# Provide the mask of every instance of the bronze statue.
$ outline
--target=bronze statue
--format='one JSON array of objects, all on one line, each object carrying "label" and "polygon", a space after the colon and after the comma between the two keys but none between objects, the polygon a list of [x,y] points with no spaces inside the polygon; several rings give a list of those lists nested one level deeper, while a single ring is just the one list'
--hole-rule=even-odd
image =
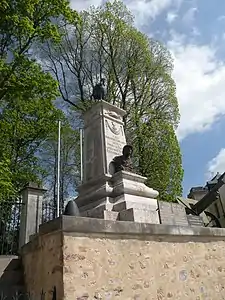
[{"label": "bronze statue", "polygon": [[129,145],[125,145],[123,148],[123,154],[120,156],[118,156],[114,157],[113,161],[111,162],[115,165],[114,166],[115,173],[123,170],[126,171],[130,172],[134,172],[131,160],[131,158],[133,151],[133,147]]},{"label": "bronze statue", "polygon": [[105,100],[105,79],[103,78],[101,78],[100,83],[96,84],[93,89],[92,98],[95,100]]}]

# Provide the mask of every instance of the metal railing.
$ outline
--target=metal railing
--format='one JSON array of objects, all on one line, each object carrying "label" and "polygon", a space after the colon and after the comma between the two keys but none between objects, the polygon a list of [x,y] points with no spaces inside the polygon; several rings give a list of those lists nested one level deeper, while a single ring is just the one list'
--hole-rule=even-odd
[{"label": "metal railing", "polygon": [[[0,201],[0,255],[17,255],[18,253],[19,242],[20,226],[20,222],[23,203],[21,197],[17,197],[19,198]],[[45,200],[42,205],[42,224],[52,220],[56,218],[57,214],[56,204],[52,201],[45,202]],[[60,209],[60,214],[62,213],[63,209]]]},{"label": "metal railing", "polygon": [[[42,206],[42,223],[45,223],[54,219],[57,218],[57,204],[53,201],[43,201]],[[59,210],[59,215],[62,215],[64,210],[64,209],[63,205],[60,205]]]},{"label": "metal railing", "polygon": [[0,201],[0,255],[17,255],[17,253],[19,242],[20,219],[22,205],[22,200],[19,196],[19,198]]}]

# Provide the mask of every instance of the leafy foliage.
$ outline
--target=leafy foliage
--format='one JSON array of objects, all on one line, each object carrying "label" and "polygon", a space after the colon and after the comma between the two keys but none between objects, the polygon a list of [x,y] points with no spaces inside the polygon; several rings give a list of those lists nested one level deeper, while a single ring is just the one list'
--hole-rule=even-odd
[{"label": "leafy foliage", "polygon": [[9,160],[2,158],[2,159],[0,162],[0,202],[5,199],[7,199],[14,195],[15,192],[14,187],[12,181],[12,174],[9,166],[10,162]]},{"label": "leafy foliage", "polygon": [[160,121],[152,119],[150,122],[140,124],[138,128],[138,133],[134,141],[135,149],[138,153],[136,157],[137,168],[140,173],[147,177],[147,184],[153,188],[159,190],[160,200],[167,201],[176,201],[176,196],[182,195],[181,183],[183,176],[183,171],[181,167],[181,156],[179,144],[172,125],[164,121]]},{"label": "leafy foliage", "polygon": [[61,39],[60,27],[62,22],[68,20],[75,23],[79,20],[78,14],[70,9],[68,0],[63,0],[58,1],[52,0],[42,1],[44,0],[3,0],[0,9],[0,161],[2,167],[0,181],[2,188],[1,192],[5,195],[12,189],[18,190],[29,181],[38,181],[40,175],[43,171],[40,166],[38,153],[43,142],[55,131],[57,131],[57,120],[62,117],[61,111],[57,109],[53,103],[58,95],[58,87],[57,83],[50,74],[44,72],[38,63],[32,57],[35,48],[49,40],[55,43],[59,43]]},{"label": "leafy foliage", "polygon": [[27,62],[30,64],[29,71],[22,73],[23,67],[21,64],[18,76],[22,74],[17,89],[13,89],[7,93],[7,97],[2,108],[0,123],[0,145],[1,153],[4,153],[10,161],[10,169],[12,173],[14,183],[18,186],[24,185],[27,181],[37,180],[38,170],[38,159],[36,155],[38,150],[42,143],[51,132],[57,130],[57,120],[61,117],[61,112],[55,108],[52,101],[57,95],[57,87],[56,83],[49,74],[45,74],[37,64]]},{"label": "leafy foliage", "polygon": [[71,21],[73,21],[79,16],[69,8],[69,2],[66,0],[54,1],[56,0],[49,0],[45,1],[41,0],[11,0],[2,2],[0,10],[0,70],[0,100],[3,100],[7,94],[9,90],[15,89],[20,82],[16,81],[16,73],[18,74],[22,64],[24,72],[26,70],[25,66],[29,68],[29,64],[24,64],[24,56],[30,57],[29,56],[35,43],[39,42],[43,43],[50,39],[55,42],[60,42],[60,37],[59,26],[52,20],[59,18],[66,18]]}]

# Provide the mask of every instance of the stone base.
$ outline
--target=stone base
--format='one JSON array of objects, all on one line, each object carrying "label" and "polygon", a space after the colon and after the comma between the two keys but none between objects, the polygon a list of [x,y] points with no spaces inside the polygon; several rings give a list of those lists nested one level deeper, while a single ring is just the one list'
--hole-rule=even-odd
[{"label": "stone base", "polygon": [[119,213],[119,220],[122,221],[132,221],[140,223],[147,223],[158,224],[160,223],[159,220],[158,212],[153,210],[144,210],[133,208],[129,208],[131,209],[124,210]]},{"label": "stone base", "polygon": [[104,206],[100,206],[102,207],[97,208],[87,211],[86,211],[82,213],[82,217],[88,217],[100,219],[109,220],[114,221],[119,220],[119,212],[107,210],[104,209]]},{"label": "stone base", "polygon": [[110,176],[106,176],[98,182],[95,182],[96,191],[91,183],[80,188],[80,194],[76,201],[78,204],[81,216],[85,217],[98,218],[108,220],[123,220],[140,222],[145,223],[152,223],[159,224],[159,219],[157,210],[158,208],[158,204],[155,198],[158,196],[158,192],[146,186],[143,182],[147,179],[139,175],[123,171],[122,171]]},{"label": "stone base", "polygon": [[119,217],[119,212],[111,211],[109,211],[105,210],[104,213],[104,218],[105,220],[116,221],[120,220]]},{"label": "stone base", "polygon": [[132,195],[125,194],[121,196],[116,198],[115,197],[115,202],[112,209],[114,211],[119,211],[126,210],[132,208],[144,210],[154,210],[158,209],[158,204],[156,199],[149,198],[136,196]]},{"label": "stone base", "polygon": [[111,182],[113,187],[113,191],[114,197],[115,197],[126,194],[131,195],[148,198],[155,198],[159,195],[158,191],[155,190],[146,186],[144,182],[148,179],[147,178],[136,174],[124,171],[122,171],[115,173],[112,177]]},{"label": "stone base", "polygon": [[[131,195],[122,195],[124,196],[113,199],[108,197],[102,200],[101,204],[97,205],[91,209],[82,212],[81,216],[85,217],[98,218],[108,220],[135,221],[135,222],[159,224],[158,205],[156,199],[150,199],[142,197],[139,197]],[[116,201],[114,204],[113,200]]]},{"label": "stone base", "polygon": [[105,175],[97,179],[87,183],[86,183],[78,187],[79,196],[75,200],[80,212],[88,209],[92,208],[94,203],[98,206],[101,202],[101,200],[111,196],[113,192],[113,188],[110,181],[111,177],[110,175]]},{"label": "stone base", "polygon": [[80,215],[83,217],[88,217],[103,218],[104,213],[105,209],[107,211],[112,211],[113,207],[113,199],[109,197],[104,197],[99,200],[89,204],[80,208]]}]

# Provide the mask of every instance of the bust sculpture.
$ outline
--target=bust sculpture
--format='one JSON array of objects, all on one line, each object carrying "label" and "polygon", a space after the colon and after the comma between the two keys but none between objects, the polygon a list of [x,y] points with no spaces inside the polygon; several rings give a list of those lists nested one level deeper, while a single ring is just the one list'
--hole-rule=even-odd
[{"label": "bust sculpture", "polygon": [[101,78],[100,83],[96,84],[93,89],[92,98],[95,100],[104,100],[105,98],[105,79],[103,78]]},{"label": "bust sculpture", "polygon": [[114,157],[112,162],[114,166],[114,169],[115,173],[123,170],[126,171],[130,172],[134,172],[131,160],[131,158],[133,151],[133,147],[129,145],[125,145],[123,148],[122,154],[123,155]]}]

